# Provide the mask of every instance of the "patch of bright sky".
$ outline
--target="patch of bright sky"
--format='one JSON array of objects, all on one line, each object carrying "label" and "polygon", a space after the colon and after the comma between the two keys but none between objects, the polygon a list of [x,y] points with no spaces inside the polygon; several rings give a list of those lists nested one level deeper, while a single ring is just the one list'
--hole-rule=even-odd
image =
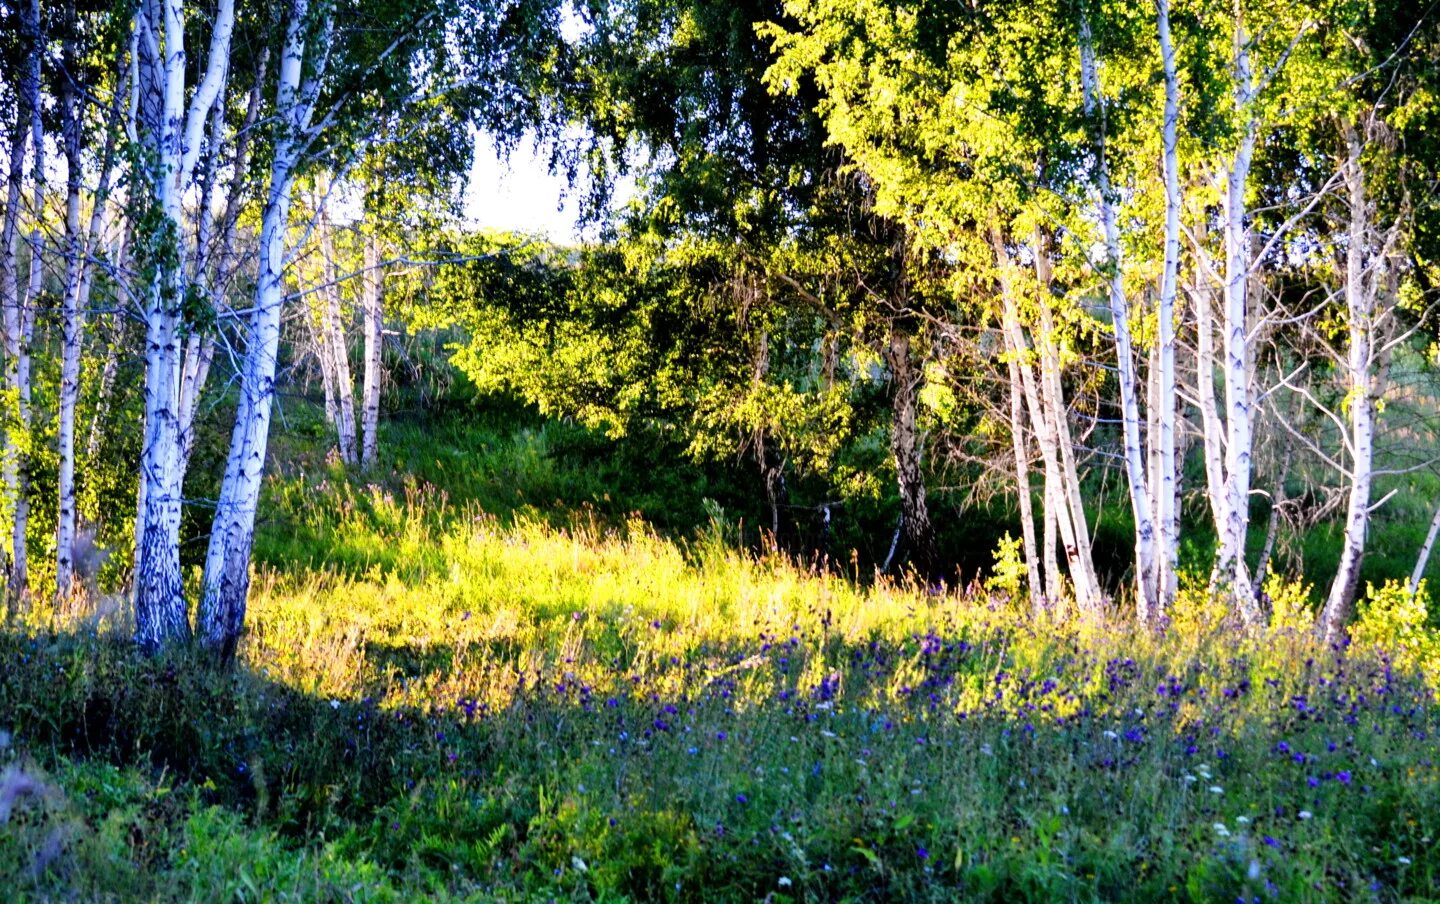
[{"label": "patch of bright sky", "polygon": [[563,175],[550,173],[544,150],[525,140],[506,161],[501,159],[493,142],[486,135],[477,138],[473,162],[469,173],[463,201],[463,212],[467,225],[480,228],[541,234],[556,242],[568,244],[581,241],[585,237],[577,227],[578,201]]}]

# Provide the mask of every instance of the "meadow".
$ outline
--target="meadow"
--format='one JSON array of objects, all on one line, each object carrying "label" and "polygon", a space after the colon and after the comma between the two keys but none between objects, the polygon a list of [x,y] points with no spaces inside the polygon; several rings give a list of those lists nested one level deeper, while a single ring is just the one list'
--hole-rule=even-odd
[{"label": "meadow", "polygon": [[133,654],[123,607],[60,613],[37,607],[0,634],[0,884],[19,900],[923,901],[1397,901],[1440,897],[1439,647],[1422,594],[1375,590],[1345,647],[1317,646],[1308,587],[1272,578],[1270,628],[1239,633],[1193,577],[1164,632],[1142,632],[1117,614],[1101,621],[1030,612],[1002,555],[989,580],[955,588],[804,564],[746,548],[719,504],[708,504],[709,527],[683,535],[644,518],[645,499],[604,493],[621,480],[599,463],[577,466],[533,430],[452,460],[424,429],[394,426],[395,478],[353,478],[313,457],[274,476],[245,641],[228,671],[184,653],[148,660]]}]

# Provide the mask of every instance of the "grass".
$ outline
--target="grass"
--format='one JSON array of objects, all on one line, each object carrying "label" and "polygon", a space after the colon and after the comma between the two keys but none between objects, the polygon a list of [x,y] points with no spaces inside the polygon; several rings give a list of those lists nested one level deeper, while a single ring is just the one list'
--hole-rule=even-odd
[{"label": "grass", "polygon": [[108,633],[35,622],[0,637],[0,708],[13,735],[3,755],[13,771],[46,790],[17,797],[0,848],[0,881],[31,898],[622,900],[1394,900],[1440,893],[1440,785],[1433,692],[1417,671],[1367,649],[1318,650],[1301,623],[1239,638],[1193,595],[1187,616],[1163,636],[1140,635],[1121,622],[1030,621],[1002,594],[845,580],[737,551],[722,527],[682,545],[635,519],[620,525],[574,517],[564,526],[519,511],[503,521],[417,488],[408,495],[332,480],[286,506],[351,556],[333,570],[269,569],[258,580],[238,667],[220,674],[187,657],[144,662]]},{"label": "grass", "polygon": [[1063,612],[1037,620],[1000,585],[958,588],[818,570],[750,551],[740,538],[744,483],[690,466],[642,470],[647,450],[609,447],[566,425],[456,418],[395,423],[379,473],[352,479],[315,452],[303,410],[292,413],[259,539],[248,629],[234,667],[220,672],[185,651],[153,661],[133,655],[121,613],[83,617],[38,611],[0,632],[0,884],[15,900],[998,901],[1395,901],[1440,897],[1439,642],[1420,599],[1384,590],[1369,603],[1351,646],[1327,650],[1314,642],[1306,587],[1274,581],[1275,618],[1265,632],[1238,634],[1200,587],[1189,587],[1164,634],[1143,633],[1116,614],[1086,622]]}]

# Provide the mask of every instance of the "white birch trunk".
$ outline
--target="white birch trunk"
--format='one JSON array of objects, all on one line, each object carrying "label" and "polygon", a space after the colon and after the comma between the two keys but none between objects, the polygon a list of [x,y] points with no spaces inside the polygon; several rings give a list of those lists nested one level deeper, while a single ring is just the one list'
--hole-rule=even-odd
[{"label": "white birch trunk", "polygon": [[1015,351],[1012,347],[1008,366],[1010,385],[1010,427],[1015,464],[1016,490],[1027,573],[1026,585],[1030,596],[1032,612],[1038,616],[1048,608],[1041,570],[1035,527],[1029,470],[1030,462],[1026,429],[1024,424],[1022,390],[1020,383],[1019,365],[1016,359]]},{"label": "white birch trunk", "polygon": [[1176,306],[1180,254],[1180,217],[1182,202],[1179,173],[1178,143],[1179,91],[1175,52],[1170,29],[1169,0],[1157,0],[1157,27],[1166,86],[1163,128],[1163,163],[1166,203],[1164,251],[1158,310],[1158,349],[1159,365],[1157,411],[1153,413],[1158,426],[1158,465],[1151,475],[1154,492],[1158,500],[1156,521],[1159,533],[1155,572],[1156,616],[1162,618],[1178,589],[1178,561],[1180,530],[1180,459],[1177,454]]},{"label": "white birch trunk", "polygon": [[327,349],[336,407],[336,425],[339,450],[342,461],[349,466],[358,463],[353,386],[350,370],[341,295],[335,258],[336,252],[332,225],[327,214],[320,213],[321,246],[323,261],[323,275],[326,285],[323,295],[324,312],[321,318],[321,338]]},{"label": "white birch trunk", "polygon": [[148,652],[190,637],[179,557],[182,478],[182,432],[178,399],[181,361],[180,312],[183,299],[183,275],[179,266],[182,209],[181,196],[200,152],[200,133],[221,88],[234,24],[234,0],[219,0],[204,74],[187,108],[185,96],[184,0],[145,0],[136,16],[141,45],[148,47],[149,60],[142,68],[151,84],[141,85],[141,95],[159,94],[159,116],[149,121],[155,158],[152,193],[161,217],[161,233],[145,240],[171,248],[150,291],[146,306],[145,424],[136,533],[136,568],[134,592],[137,643]]},{"label": "white birch trunk", "polygon": [[[56,544],[56,601],[68,599],[73,588],[74,570],[73,552],[76,526],[75,463],[75,415],[79,392],[82,326],[80,300],[86,243],[81,233],[81,142],[82,117],[79,100],[69,80],[62,82],[60,102],[67,175],[65,228],[67,253],[62,300],[62,358],[57,420],[58,496]],[[75,61],[72,38],[66,43],[65,58],[70,65]],[[97,198],[96,209],[102,205]]]},{"label": "white birch trunk", "polygon": [[[0,231],[0,318],[3,322],[5,354],[5,388],[12,391],[16,385],[16,369],[21,357],[23,320],[18,271],[20,223],[27,145],[32,135],[31,109],[39,100],[39,29],[38,4],[28,4],[22,14],[22,23],[31,47],[17,92],[16,115],[12,126],[8,157],[9,166],[3,227]],[[3,472],[7,507],[10,515],[7,536],[12,543],[17,533],[22,534],[22,547],[18,550],[10,548],[7,572],[7,600],[12,607],[19,601],[23,585],[16,577],[23,572],[23,532],[17,532],[15,526],[21,516],[19,512],[21,487],[19,465],[20,442],[10,429],[4,433]]]},{"label": "white birch trunk", "polygon": [[362,437],[361,466],[367,469],[374,468],[377,462],[380,392],[382,375],[383,303],[383,283],[381,279],[379,241],[372,231],[365,236],[362,287],[362,308],[364,343],[364,360],[362,414]]},{"label": "white birch trunk", "polygon": [[[180,439],[179,478],[182,487],[194,449],[195,441],[194,427],[201,392],[206,381],[214,350],[214,341],[208,332],[192,327],[186,339],[180,372],[180,385],[178,398]],[[224,122],[223,83],[222,98],[218,98],[210,113],[209,147],[201,170],[196,235],[189,280],[191,286],[206,292],[215,303],[214,285],[209,273],[209,257],[214,225],[212,210],[214,190],[219,162],[219,147]]]},{"label": "white birch trunk", "polygon": [[1418,592],[1419,587],[1425,573],[1437,537],[1440,533],[1440,506],[1437,506],[1424,542],[1417,556],[1416,563],[1408,583],[1408,590],[1412,595]]},{"label": "white birch trunk", "polygon": [[1253,115],[1254,87],[1248,44],[1242,23],[1236,18],[1234,46],[1234,104],[1243,121],[1241,138],[1226,171],[1223,201],[1225,257],[1224,352],[1224,390],[1226,427],[1225,470],[1225,523],[1218,542],[1217,573],[1222,586],[1233,596],[1240,617],[1248,624],[1258,623],[1260,616],[1247,574],[1246,551],[1253,444],[1247,306],[1247,293],[1251,264],[1245,193],[1259,125]]},{"label": "white birch trunk", "polygon": [[1044,468],[1046,591],[1052,607],[1060,602],[1062,592],[1055,552],[1057,531],[1064,550],[1078,607],[1087,613],[1098,605],[1098,590],[1089,553],[1089,540],[1083,508],[1076,510],[1079,500],[1078,486],[1068,481],[1065,454],[1070,451],[1071,440],[1063,400],[1057,407],[1047,371],[1058,370],[1058,357],[1049,348],[1051,343],[1049,308],[1044,296],[1048,291],[1048,262],[1042,261],[1043,247],[1035,248],[1043,320],[1042,337],[1038,342],[1042,373],[1037,378],[1026,356],[1029,348],[1021,323],[1008,250],[998,231],[992,231],[992,242],[1001,275],[1002,321],[1008,347],[1016,359],[1020,382],[1040,449]]},{"label": "white birch trunk", "polygon": [[[1346,250],[1345,296],[1348,318],[1348,352],[1345,371],[1350,424],[1350,484],[1340,565],[1330,587],[1320,624],[1327,644],[1340,640],[1352,610],[1364,555],[1370,515],[1374,443],[1375,396],[1371,372],[1376,278],[1366,279],[1365,260],[1369,247],[1369,214],[1361,161],[1362,143],[1351,123],[1344,123],[1342,129],[1346,148],[1345,177],[1348,199],[1349,223]],[[1383,261],[1375,261],[1374,268],[1383,267]]]},{"label": "white birch trunk", "polygon": [[[1220,413],[1215,391],[1214,319],[1212,305],[1212,287],[1203,275],[1201,267],[1196,266],[1192,294],[1196,323],[1196,395],[1201,416],[1202,438],[1202,453],[1205,467],[1207,495],[1217,538],[1222,538],[1228,521],[1224,471],[1225,453],[1224,423]],[[1203,221],[1197,228],[1197,239],[1203,246],[1197,250],[1197,256],[1203,253],[1204,229]]]},{"label": "white birch trunk", "polygon": [[[1112,197],[1104,139],[1104,101],[1100,94],[1098,71],[1088,19],[1082,17],[1080,24],[1080,61],[1086,114],[1097,126],[1097,138],[1095,142],[1097,195],[1104,245],[1106,250],[1107,292],[1113,327],[1120,393],[1124,459],[1135,526],[1135,567],[1138,615],[1142,624],[1148,624],[1159,608],[1156,592],[1155,557],[1156,535],[1152,512],[1158,509],[1169,514],[1163,498],[1156,507],[1149,491],[1141,429],[1137,367],[1129,323],[1129,303],[1125,293],[1117,215]],[[1173,385],[1170,457],[1173,463]],[[1173,333],[1170,351],[1173,371]]]},{"label": "white birch trunk", "polygon": [[[271,420],[284,291],[284,269],[287,257],[286,238],[294,177],[323,68],[323,58],[301,82],[305,60],[308,0],[291,0],[276,103],[281,120],[270,170],[268,195],[262,216],[258,280],[242,376],[238,408],[206,561],[203,592],[198,615],[200,637],[206,648],[223,660],[232,657],[242,629],[249,586],[249,564]],[[316,38],[323,54],[330,38],[327,18],[324,33]]]},{"label": "white birch trunk", "polygon": [[112,314],[109,318],[109,329],[110,337],[96,392],[96,403],[92,414],[85,455],[86,462],[93,462],[98,455],[106,425],[110,399],[115,379],[118,373],[120,350],[124,342],[124,320]]},{"label": "white birch trunk", "polygon": [[[320,367],[326,421],[332,428],[336,428],[338,437],[339,413],[335,385],[334,368],[330,360],[331,347],[327,339],[325,322],[326,310],[322,303],[316,303],[306,318],[308,328],[316,359]],[[308,393],[309,385],[307,376],[306,390]]]},{"label": "white birch trunk", "polygon": [[20,88],[27,96],[26,101],[16,107],[29,113],[29,124],[17,123],[17,129],[28,127],[31,133],[31,226],[26,290],[13,311],[6,314],[8,390],[15,394],[16,402],[14,431],[20,439],[8,438],[6,484],[13,500],[13,519],[11,535],[11,567],[7,583],[7,592],[13,604],[28,600],[28,516],[29,510],[28,451],[31,423],[31,342],[37,301],[42,283],[43,264],[44,150],[40,92],[40,50],[43,40],[39,0],[32,0],[24,26],[33,42]]},{"label": "white birch trunk", "polygon": [[1037,230],[1033,252],[1038,286],[1038,308],[1040,331],[1038,342],[1040,369],[1039,379],[1040,397],[1045,409],[1058,458],[1059,476],[1058,491],[1065,500],[1070,528],[1067,536],[1065,517],[1061,517],[1061,534],[1075,587],[1077,606],[1085,613],[1097,613],[1103,602],[1103,594],[1094,567],[1088,519],[1084,509],[1068,413],[1061,377],[1060,351],[1050,302],[1052,277],[1048,243],[1043,234]]}]

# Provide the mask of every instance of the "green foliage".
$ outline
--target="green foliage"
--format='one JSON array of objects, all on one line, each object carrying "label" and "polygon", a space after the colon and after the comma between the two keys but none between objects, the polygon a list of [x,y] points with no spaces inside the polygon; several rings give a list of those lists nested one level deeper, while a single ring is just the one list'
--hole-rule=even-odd
[{"label": "green foliage", "polygon": [[1388,654],[1397,667],[1418,671],[1426,675],[1440,694],[1440,634],[1430,622],[1428,590],[1423,580],[1413,594],[1404,582],[1389,581],[1378,588],[1372,584],[1367,586],[1366,599],[1360,604],[1358,620],[1350,627],[1350,637],[1354,644],[1383,651]]},{"label": "green foliage", "polygon": [[1023,555],[1022,542],[1007,532],[1001,539],[994,552],[994,563],[990,576],[986,578],[985,589],[1002,594],[1009,600],[1020,600],[1027,570]]}]

